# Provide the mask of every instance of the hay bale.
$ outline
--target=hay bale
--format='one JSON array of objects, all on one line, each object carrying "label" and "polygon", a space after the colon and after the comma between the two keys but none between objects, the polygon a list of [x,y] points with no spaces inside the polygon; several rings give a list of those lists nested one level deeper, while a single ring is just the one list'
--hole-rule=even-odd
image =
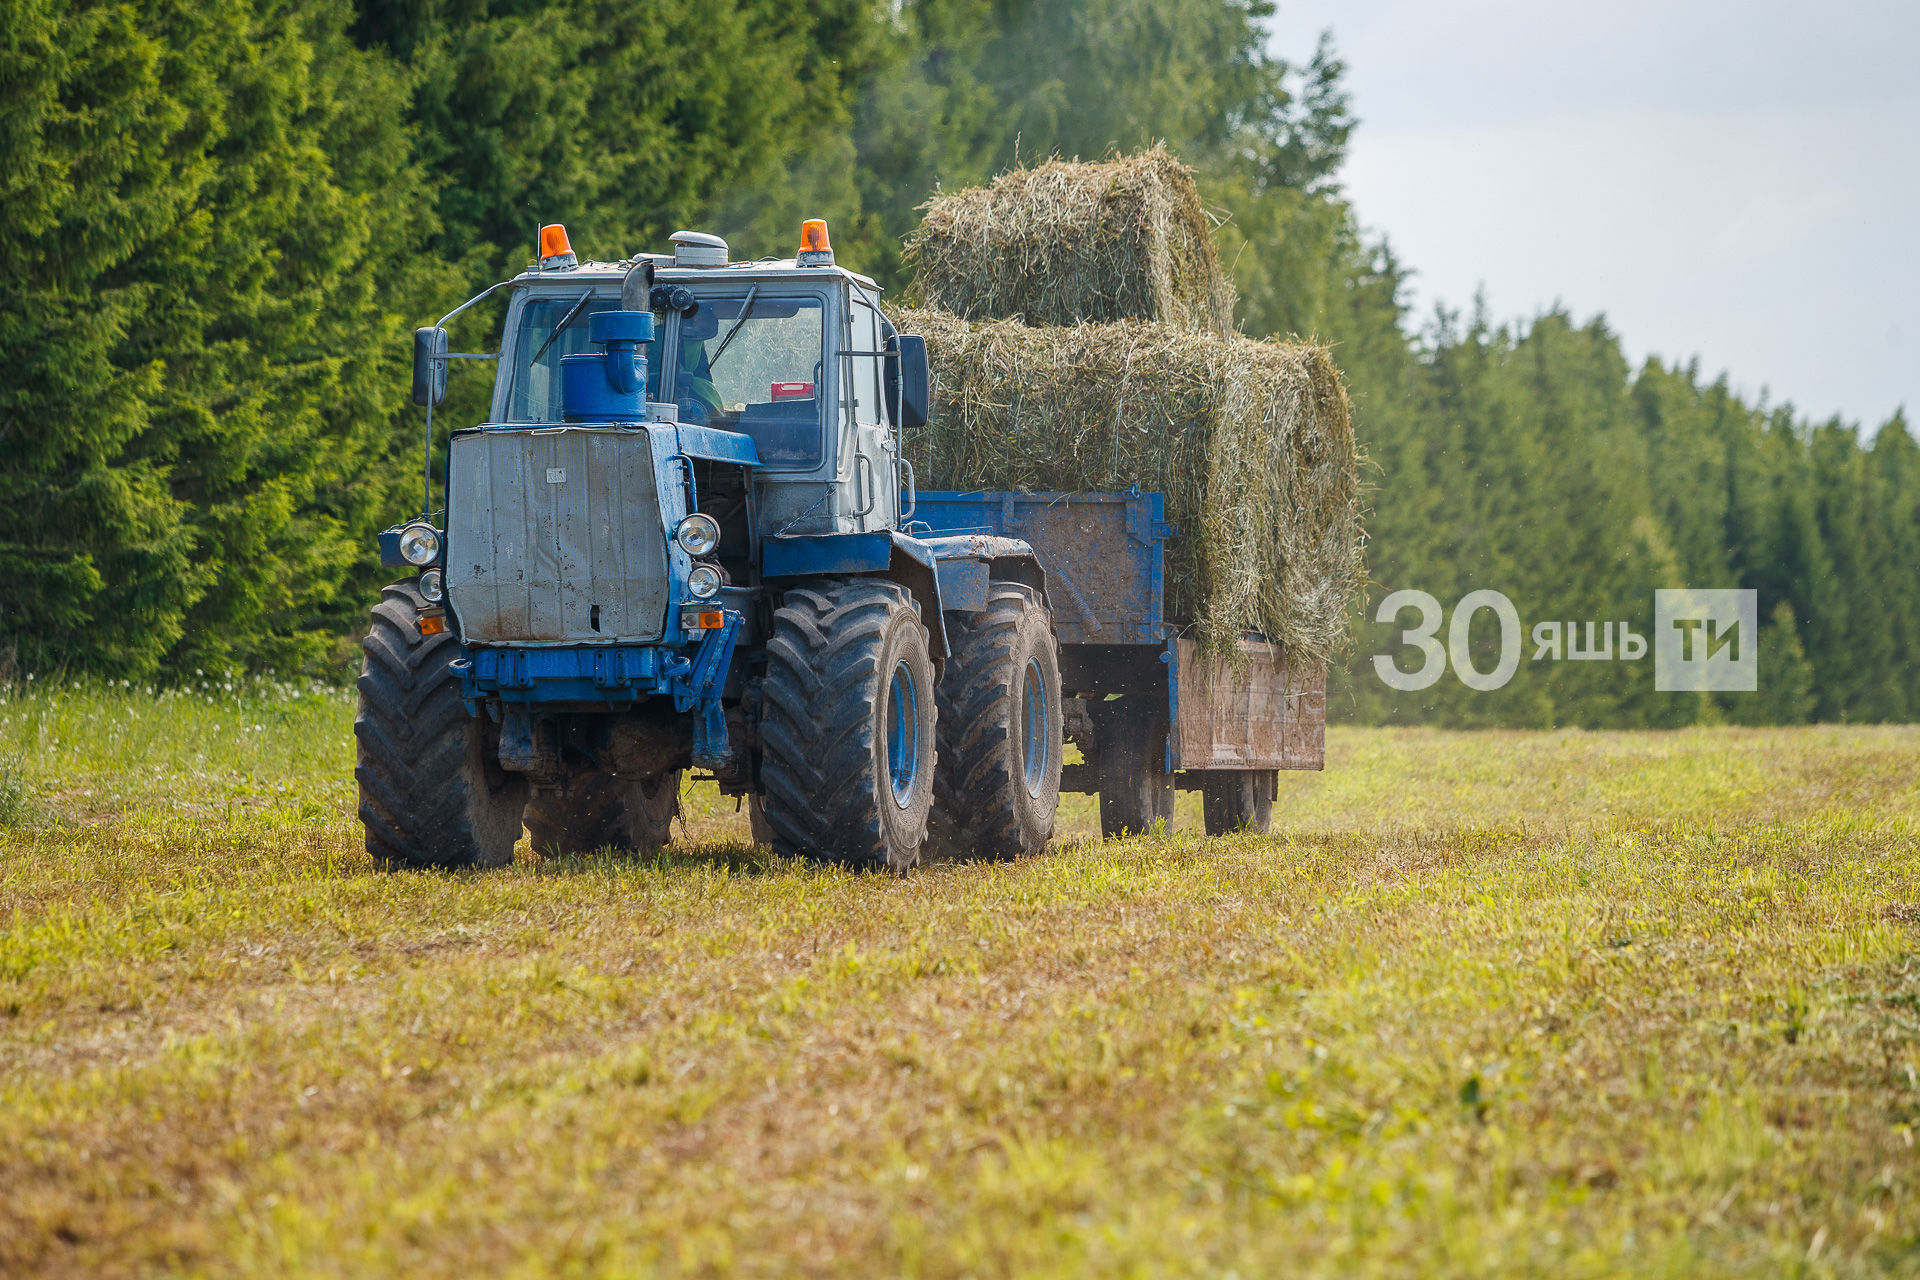
[{"label": "hay bale", "polygon": [[1146,322],[1035,328],[1012,321],[970,322],[936,311],[904,311],[895,318],[903,331],[925,335],[937,384],[931,423],[906,439],[907,455],[928,489],[1117,490],[1133,485],[1166,494],[1167,518],[1180,528],[1167,547],[1167,609],[1209,653],[1228,652],[1243,631],[1260,631],[1298,653],[1327,658],[1345,643],[1348,604],[1364,579],[1357,450],[1344,383],[1324,346],[1206,335]]},{"label": "hay bale", "polygon": [[1159,145],[1149,150],[1101,163],[1053,161],[1003,174],[988,186],[937,195],[923,206],[924,219],[907,241],[917,303],[971,319],[1020,318],[1035,326],[1144,319],[1225,335],[1233,332],[1234,291],[1223,273],[1191,170]]}]

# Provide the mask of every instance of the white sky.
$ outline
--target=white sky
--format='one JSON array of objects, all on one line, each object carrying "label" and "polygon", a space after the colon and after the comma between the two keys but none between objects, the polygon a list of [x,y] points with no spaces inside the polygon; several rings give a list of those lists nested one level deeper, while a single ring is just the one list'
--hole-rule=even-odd
[{"label": "white sky", "polygon": [[1920,417],[1920,0],[1741,0],[1631,0],[1579,5],[1539,1],[1280,0],[1274,51],[1303,62],[1322,29],[1332,31],[1359,122],[1342,179],[1364,225],[1385,234],[1414,275],[1417,314],[1424,323],[1435,300],[1466,310],[1481,287],[1496,320],[1530,316],[1560,300],[1581,320],[1603,311],[1633,357],[1700,358],[1704,375],[1727,371],[1736,388],[1820,420],[1835,414],[1873,429],[1901,405]]}]

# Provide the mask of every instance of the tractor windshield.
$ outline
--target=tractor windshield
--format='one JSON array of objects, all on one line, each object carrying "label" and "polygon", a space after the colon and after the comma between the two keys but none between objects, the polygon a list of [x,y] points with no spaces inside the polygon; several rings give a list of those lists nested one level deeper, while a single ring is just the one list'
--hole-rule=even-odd
[{"label": "tractor windshield", "polygon": [[681,322],[679,360],[672,388],[683,419],[752,435],[763,464],[776,470],[810,469],[820,463],[822,450],[821,395],[824,326],[822,301],[816,297],[771,297],[765,288],[733,296],[701,296],[699,309]]},{"label": "tractor windshield", "polygon": [[[679,349],[668,357],[657,340],[646,347],[649,401],[671,397],[682,421],[742,432],[754,437],[763,465],[778,470],[808,470],[822,461],[822,394],[824,307],[819,297],[778,297],[762,289],[723,296],[697,294],[699,305],[691,315],[679,318]],[[560,360],[565,356],[598,350],[589,341],[589,316],[618,307],[617,294],[582,291],[529,298],[519,310],[507,376],[506,423],[561,422]]]},{"label": "tractor windshield", "polygon": [[[588,316],[618,307],[616,293],[593,294],[584,291],[530,299],[520,308],[517,339],[512,343],[513,363],[509,371],[506,421],[517,423],[561,422],[563,417],[559,369],[562,356],[593,353],[599,349],[590,344]],[[656,340],[644,349],[648,364],[648,399],[657,401],[660,379],[659,344]]]}]

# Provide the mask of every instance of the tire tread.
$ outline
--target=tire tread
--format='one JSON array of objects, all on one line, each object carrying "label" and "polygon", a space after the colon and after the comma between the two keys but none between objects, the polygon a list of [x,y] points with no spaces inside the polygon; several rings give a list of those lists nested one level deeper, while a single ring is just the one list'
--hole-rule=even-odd
[{"label": "tire tread", "polygon": [[904,588],[887,580],[867,579],[809,584],[789,589],[775,616],[774,632],[766,647],[767,667],[762,689],[760,782],[765,826],[779,852],[874,868],[890,865],[888,838],[876,809],[875,736],[876,675],[886,634],[903,612],[910,612],[925,646],[925,631],[912,598]]},{"label": "tire tread", "polygon": [[388,586],[371,612],[370,630],[363,643],[363,668],[356,682],[359,695],[355,724],[358,807],[368,852],[383,865],[431,867],[498,866],[510,860],[525,783],[512,776],[490,779],[479,725],[467,712],[453,665],[463,651],[451,632],[422,637],[417,619],[426,602],[410,582]]},{"label": "tire tread", "polygon": [[[929,837],[936,853],[943,857],[1005,859],[1033,853],[1014,789],[1025,785],[1008,753],[1018,712],[1008,691],[1014,686],[1021,626],[1037,612],[1044,618],[1045,609],[1032,589],[1019,583],[993,582],[986,610],[972,615],[949,614],[950,655],[938,690],[938,735],[940,766],[935,773],[935,801]],[[1060,712],[1055,698],[1056,728]]]}]

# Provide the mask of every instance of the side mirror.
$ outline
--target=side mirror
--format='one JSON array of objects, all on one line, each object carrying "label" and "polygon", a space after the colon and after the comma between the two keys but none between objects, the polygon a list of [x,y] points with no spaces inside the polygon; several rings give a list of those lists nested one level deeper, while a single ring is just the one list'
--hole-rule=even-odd
[{"label": "side mirror", "polygon": [[414,331],[412,398],[416,405],[436,407],[443,403],[446,397],[447,376],[448,330],[437,327],[422,327]]},{"label": "side mirror", "polygon": [[888,354],[886,358],[886,393],[889,418],[899,427],[909,429],[924,426],[929,420],[932,388],[925,339],[919,335],[897,334],[888,340]]}]

